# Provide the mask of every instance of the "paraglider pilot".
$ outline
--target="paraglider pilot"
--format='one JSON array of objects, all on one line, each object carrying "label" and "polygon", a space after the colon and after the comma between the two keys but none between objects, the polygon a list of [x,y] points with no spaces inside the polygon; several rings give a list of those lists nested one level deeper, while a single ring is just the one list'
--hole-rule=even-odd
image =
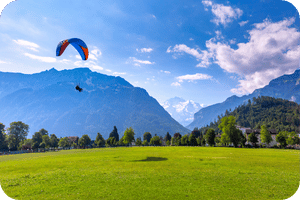
[{"label": "paraglider pilot", "polygon": [[82,90],[83,89],[78,86],[80,85],[76,85],[75,89],[79,91],[80,93]]}]

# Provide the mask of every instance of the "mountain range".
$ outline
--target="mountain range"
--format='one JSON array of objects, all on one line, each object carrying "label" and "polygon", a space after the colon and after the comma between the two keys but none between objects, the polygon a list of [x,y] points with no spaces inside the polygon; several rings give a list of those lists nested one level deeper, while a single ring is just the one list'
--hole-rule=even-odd
[{"label": "mountain range", "polygon": [[[173,119],[167,111],[152,97],[144,89],[132,86],[131,84],[121,77],[110,76],[94,72],[87,68],[80,68],[69,70],[58,71],[53,69],[34,74],[11,73],[7,72],[0,72],[0,122],[9,127],[9,124],[14,121],[22,121],[30,126],[29,138],[35,132],[43,128],[47,130],[50,134],[55,133],[58,137],[73,136],[80,136],[87,133],[94,140],[99,131],[106,139],[115,125],[121,138],[126,128],[132,127],[135,133],[135,137],[141,137],[146,132],[163,136],[168,132],[171,134],[178,132],[185,134],[191,132]],[[74,88],[78,83],[83,90],[79,92]]]},{"label": "mountain range", "polygon": [[194,100],[185,100],[182,98],[178,97],[174,97],[169,99],[162,104],[163,108],[177,121],[184,126],[186,126],[190,124],[193,120],[194,118],[194,114],[202,108],[203,106],[198,103],[193,101]]},{"label": "mountain range", "polygon": [[200,110],[194,114],[194,121],[185,128],[192,130],[196,127],[200,128],[209,124],[213,121],[219,119],[216,117],[223,115],[226,111],[233,110],[240,105],[246,102],[254,97],[263,96],[267,96],[276,98],[280,98],[288,100],[293,101],[299,104],[300,102],[300,70],[298,69],[292,74],[288,75],[284,75],[270,81],[269,84],[262,88],[256,89],[253,93],[239,97],[234,95],[226,99],[224,102],[205,107]]}]

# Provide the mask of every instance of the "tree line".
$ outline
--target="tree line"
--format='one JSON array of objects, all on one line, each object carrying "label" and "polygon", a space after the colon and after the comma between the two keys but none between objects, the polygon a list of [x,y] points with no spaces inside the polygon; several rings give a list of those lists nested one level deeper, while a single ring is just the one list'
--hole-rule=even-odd
[{"label": "tree line", "polygon": [[[59,138],[54,134],[49,135],[48,131],[43,128],[33,134],[31,139],[27,139],[29,127],[28,125],[20,121],[11,123],[9,128],[5,131],[5,126],[0,122],[0,151],[9,151],[32,149],[59,148],[78,148],[105,147],[128,146],[133,142],[138,146],[159,146],[163,145],[168,146],[172,145],[173,146],[227,146],[231,145],[235,147],[246,147],[246,142],[250,143],[254,146],[256,146],[258,139],[254,132],[248,135],[248,139],[237,127],[236,117],[232,116],[226,116],[221,119],[221,123],[217,126],[221,130],[221,134],[219,134],[212,128],[206,129],[203,133],[201,129],[195,128],[190,134],[182,135],[179,133],[175,133],[172,138],[168,131],[164,137],[155,135],[154,136],[149,132],[145,132],[143,135],[143,140],[139,137],[135,139],[135,135],[134,131],[131,127],[126,129],[122,137],[120,139],[116,126],[114,126],[113,130],[109,135],[109,137],[105,140],[101,134],[97,133],[96,139],[92,140],[86,133],[80,137],[67,137]],[[280,145],[280,147],[285,147],[288,145],[292,145],[299,144],[300,140],[296,132],[281,131],[276,136],[276,140]],[[262,125],[260,134],[261,142],[268,147],[272,140],[271,134],[265,125]]]}]

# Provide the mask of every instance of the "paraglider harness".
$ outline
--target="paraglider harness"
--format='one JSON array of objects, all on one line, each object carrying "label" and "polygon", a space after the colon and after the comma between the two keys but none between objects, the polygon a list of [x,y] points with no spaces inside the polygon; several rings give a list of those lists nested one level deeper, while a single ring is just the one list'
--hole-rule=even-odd
[{"label": "paraglider harness", "polygon": [[75,89],[79,91],[80,93],[82,91],[82,87],[81,89],[79,85],[76,85]]}]

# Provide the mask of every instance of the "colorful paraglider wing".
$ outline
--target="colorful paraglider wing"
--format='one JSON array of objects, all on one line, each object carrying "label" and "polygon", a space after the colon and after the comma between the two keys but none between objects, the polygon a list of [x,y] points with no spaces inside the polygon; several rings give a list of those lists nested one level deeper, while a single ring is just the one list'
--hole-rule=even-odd
[{"label": "colorful paraglider wing", "polygon": [[83,61],[88,59],[88,50],[87,45],[80,39],[76,38],[72,38],[70,39],[64,40],[59,43],[56,50],[56,56],[58,56],[62,55],[65,50],[70,43],[79,53]]}]

